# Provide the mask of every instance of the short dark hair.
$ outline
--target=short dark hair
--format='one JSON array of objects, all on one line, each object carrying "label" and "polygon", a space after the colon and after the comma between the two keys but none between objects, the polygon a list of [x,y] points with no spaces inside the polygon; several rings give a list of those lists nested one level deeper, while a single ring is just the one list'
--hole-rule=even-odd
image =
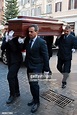
[{"label": "short dark hair", "polygon": [[37,24],[31,24],[29,27],[29,28],[34,27],[35,29],[35,31],[39,31],[39,28]]}]

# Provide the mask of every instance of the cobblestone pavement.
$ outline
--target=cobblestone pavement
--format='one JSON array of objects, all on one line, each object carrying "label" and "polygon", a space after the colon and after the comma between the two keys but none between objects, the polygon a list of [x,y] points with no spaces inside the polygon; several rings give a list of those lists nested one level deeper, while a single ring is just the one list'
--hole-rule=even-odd
[{"label": "cobblestone pavement", "polygon": [[[46,80],[40,80],[39,82],[40,88],[40,92],[47,91],[49,89],[51,89],[56,92],[63,95],[68,97],[75,100],[74,101],[74,102],[70,104],[69,104],[63,108],[60,107],[56,105],[53,101],[49,102],[46,100],[40,97],[40,106],[38,110],[34,115],[77,115],[77,50],[73,55],[72,65],[70,77],[69,76],[67,87],[64,89],[61,88],[61,84],[62,76],[57,70],[56,68],[57,58],[55,52],[52,58],[50,60],[50,66],[53,73],[52,77],[50,81]],[[18,74],[20,89],[20,93],[21,93],[20,97],[16,99],[16,101],[12,104],[6,105],[6,100],[7,100],[9,95],[9,91],[7,79],[7,74],[8,68],[7,70],[7,65],[4,65],[0,60],[0,115],[33,115],[30,111],[31,107],[28,107],[27,105],[28,101],[32,98],[30,93],[29,86],[26,73],[26,69],[23,65],[20,69]]]}]

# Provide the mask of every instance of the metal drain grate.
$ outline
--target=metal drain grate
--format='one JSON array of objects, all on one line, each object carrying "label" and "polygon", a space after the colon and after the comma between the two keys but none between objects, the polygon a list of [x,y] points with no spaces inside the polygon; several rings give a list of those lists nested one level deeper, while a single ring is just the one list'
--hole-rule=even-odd
[{"label": "metal drain grate", "polygon": [[48,91],[42,93],[40,96],[50,102],[53,101],[55,102],[55,104],[62,108],[63,108],[67,105],[73,102],[75,100],[68,98],[70,97],[67,97],[61,94],[57,93],[56,92],[52,90],[48,90]]}]

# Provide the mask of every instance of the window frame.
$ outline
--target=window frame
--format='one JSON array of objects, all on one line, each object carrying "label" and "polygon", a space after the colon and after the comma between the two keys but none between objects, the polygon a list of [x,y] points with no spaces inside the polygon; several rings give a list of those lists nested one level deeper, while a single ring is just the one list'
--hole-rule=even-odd
[{"label": "window frame", "polygon": [[59,2],[55,3],[55,12],[56,12],[60,11],[61,13],[62,9],[62,2]]},{"label": "window frame", "polygon": [[52,13],[52,4],[47,4],[46,7],[46,13]]},{"label": "window frame", "polygon": [[68,10],[77,9],[77,0],[69,0],[68,9]]}]

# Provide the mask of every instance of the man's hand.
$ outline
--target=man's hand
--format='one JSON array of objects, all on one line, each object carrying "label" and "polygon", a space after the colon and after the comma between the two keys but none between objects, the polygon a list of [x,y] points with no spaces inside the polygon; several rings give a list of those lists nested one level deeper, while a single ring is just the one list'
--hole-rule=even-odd
[{"label": "man's hand", "polygon": [[8,41],[13,39],[14,31],[12,30],[7,34],[6,35],[6,42],[8,42]]},{"label": "man's hand", "polygon": [[14,31],[12,29],[9,33],[9,36],[12,37],[13,37],[14,33]]},{"label": "man's hand", "polygon": [[9,35],[9,40],[12,40],[13,39],[14,31],[12,30],[10,31],[8,37]]}]

